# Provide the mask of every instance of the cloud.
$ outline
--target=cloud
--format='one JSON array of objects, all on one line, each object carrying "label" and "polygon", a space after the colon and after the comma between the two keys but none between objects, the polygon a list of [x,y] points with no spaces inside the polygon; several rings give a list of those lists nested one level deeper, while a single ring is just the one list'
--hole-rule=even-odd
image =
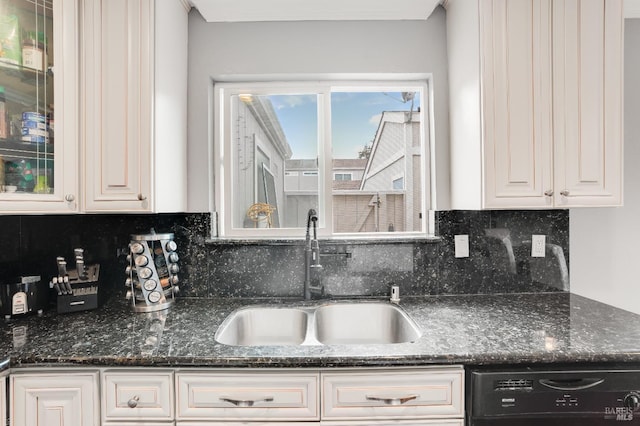
[{"label": "cloud", "polygon": [[317,103],[317,96],[314,94],[307,95],[281,95],[269,96],[275,108],[279,110],[287,108],[295,108],[302,105],[310,103]]},{"label": "cloud", "polygon": [[373,125],[378,126],[382,117],[382,113],[374,115],[369,119],[369,123]]}]

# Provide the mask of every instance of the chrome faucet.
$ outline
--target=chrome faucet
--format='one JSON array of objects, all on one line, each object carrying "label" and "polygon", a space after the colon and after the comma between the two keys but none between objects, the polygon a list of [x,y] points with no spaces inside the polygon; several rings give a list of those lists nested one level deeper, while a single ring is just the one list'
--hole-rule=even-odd
[{"label": "chrome faucet", "polygon": [[[304,298],[309,301],[313,295],[322,296],[324,292],[323,286],[321,285],[320,274],[322,270],[322,266],[320,263],[320,252],[319,243],[317,239],[317,226],[318,216],[313,208],[308,211],[307,221],[305,243],[305,269],[304,292]],[[310,232],[311,226],[313,226],[313,237],[311,237]]]}]

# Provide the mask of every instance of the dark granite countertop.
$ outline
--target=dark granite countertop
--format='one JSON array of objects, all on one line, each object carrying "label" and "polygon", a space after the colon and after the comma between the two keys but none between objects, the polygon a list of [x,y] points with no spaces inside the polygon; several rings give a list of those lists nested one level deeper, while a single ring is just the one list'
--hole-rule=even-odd
[{"label": "dark granite countertop", "polygon": [[476,365],[614,362],[640,362],[640,316],[576,295],[565,293],[439,296],[402,299],[400,304],[422,329],[423,336],[414,343],[379,345],[283,346],[238,347],[219,344],[213,339],[216,329],[230,312],[244,305],[261,302],[256,300],[180,299],[168,310],[147,314],[133,313],[124,300],[112,300],[98,310],[64,315],[49,311],[43,315],[18,318],[1,324],[0,360],[7,360],[10,367],[36,364],[118,366],[181,366],[324,367],[376,366],[442,364],[472,364]]}]

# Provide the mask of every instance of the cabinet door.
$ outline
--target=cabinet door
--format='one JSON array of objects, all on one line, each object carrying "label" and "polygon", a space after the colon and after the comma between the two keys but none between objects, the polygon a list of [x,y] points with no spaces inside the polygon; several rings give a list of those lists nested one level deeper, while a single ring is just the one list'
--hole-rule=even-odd
[{"label": "cabinet door", "polygon": [[564,207],[622,205],[622,179],[623,113],[622,104],[623,82],[623,29],[622,0],[565,0],[553,2],[554,88],[555,189],[556,205]]},{"label": "cabinet door", "polygon": [[[35,1],[25,0],[1,1],[3,49],[0,49],[0,85],[2,89],[0,96],[0,212],[72,212],[78,210],[77,178],[78,174],[77,148],[78,142],[78,0]],[[21,34],[23,46],[32,46],[23,49],[20,45]]]},{"label": "cabinet door", "polygon": [[11,423],[8,422],[7,401],[7,371],[6,373],[0,377],[0,418],[3,425],[7,425]]},{"label": "cabinet door", "polygon": [[35,374],[15,375],[11,377],[11,407],[10,411],[11,425],[16,426],[95,426],[99,425],[98,416],[98,409],[97,374],[89,373],[56,375],[58,374]]},{"label": "cabinet door", "polygon": [[551,147],[552,141],[551,0],[510,1],[506,0],[480,0],[481,69],[484,158],[484,208],[530,207],[544,207],[552,205],[552,197],[544,194],[553,188]]},{"label": "cabinet door", "polygon": [[102,418],[104,422],[129,422],[169,421],[173,420],[173,375],[171,371],[158,370],[148,371],[141,369],[109,371],[104,371],[101,378],[102,396]]},{"label": "cabinet door", "polygon": [[461,419],[464,414],[464,371],[458,368],[442,369],[401,370],[359,371],[328,373],[322,373],[322,418],[326,420],[367,420],[412,418],[451,419]]},{"label": "cabinet door", "polygon": [[181,372],[176,374],[177,413],[176,418],[182,421],[262,421],[267,420],[272,421],[281,420],[290,421],[303,420],[310,421],[319,420],[319,379],[317,373],[298,373],[251,371],[247,372],[218,372],[214,373],[192,372]]},{"label": "cabinet door", "polygon": [[84,2],[83,51],[84,98],[82,124],[83,129],[85,193],[85,210],[90,211],[147,211],[151,209],[152,156],[151,151],[152,129],[152,90],[154,86],[153,61],[153,2],[149,0],[89,0]]}]

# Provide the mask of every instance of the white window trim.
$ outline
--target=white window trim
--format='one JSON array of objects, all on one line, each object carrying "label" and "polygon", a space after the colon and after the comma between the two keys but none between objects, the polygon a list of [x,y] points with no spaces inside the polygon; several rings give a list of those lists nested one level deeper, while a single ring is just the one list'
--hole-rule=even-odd
[{"label": "white window trim", "polygon": [[[422,238],[428,236],[428,213],[433,193],[432,180],[427,170],[433,170],[434,160],[429,153],[434,152],[433,101],[431,75],[424,80],[396,80],[391,76],[381,77],[379,81],[358,80],[350,81],[278,81],[264,82],[259,79],[249,83],[237,82],[216,82],[213,87],[213,136],[212,140],[213,166],[211,171],[213,207],[212,211],[216,217],[212,222],[212,236],[228,239],[303,239],[305,233],[303,228],[292,228],[262,229],[258,232],[253,228],[235,228],[231,227],[232,207],[233,203],[226,200],[227,194],[231,194],[232,170],[233,164],[225,165],[226,157],[230,155],[231,127],[222,124],[231,117],[230,103],[231,95],[246,93],[269,95],[276,91],[280,94],[313,93],[319,94],[318,99],[318,169],[323,177],[318,179],[318,189],[319,221],[318,236],[324,238],[341,239]],[[421,169],[421,185],[423,189],[422,206],[422,232],[333,233],[332,197],[326,191],[332,187],[333,178],[330,133],[331,127],[330,118],[330,95],[332,91],[397,91],[400,87],[405,90],[413,89],[421,94],[420,105],[424,105],[420,112],[422,125],[421,140],[421,156],[429,161]]]}]

